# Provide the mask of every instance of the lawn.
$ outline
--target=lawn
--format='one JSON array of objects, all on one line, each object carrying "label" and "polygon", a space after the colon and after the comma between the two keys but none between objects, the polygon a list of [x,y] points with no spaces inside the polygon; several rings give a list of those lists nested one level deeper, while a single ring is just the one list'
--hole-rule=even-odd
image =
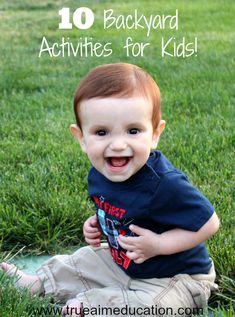
[{"label": "lawn", "polygon": [[[12,2],[1,0],[0,8],[0,171],[0,260],[24,247],[27,252],[56,254],[83,244],[82,227],[84,220],[95,211],[88,198],[86,177],[90,167],[86,158],[70,135],[68,128],[74,121],[72,107],[73,95],[78,82],[92,67],[102,64],[122,61],[137,64],[146,69],[156,80],[162,92],[162,113],[167,125],[158,148],[180,169],[186,173],[193,184],[209,198],[220,218],[221,226],[219,231],[207,244],[216,267],[219,292],[212,297],[210,304],[219,316],[232,316],[235,303],[235,247],[234,182],[234,148],[235,87],[234,83],[235,1],[156,1],[152,0],[134,1],[84,1],[83,5],[93,10],[96,21],[89,30],[79,30],[75,27],[69,30],[59,30],[60,17],[57,12],[64,7],[69,7],[72,14],[79,6],[78,1],[50,1],[16,0]],[[127,30],[103,27],[103,12],[111,7],[116,15],[134,14],[135,9],[146,16],[161,14],[174,15],[179,10],[179,30],[169,28],[152,30],[147,38],[147,29]],[[87,38],[93,43],[111,43],[112,53],[108,56],[66,56],[51,57],[47,51],[39,55],[43,36],[51,46],[64,40],[76,45]],[[10,286],[10,281],[0,274],[1,285],[0,292],[1,316],[35,316],[27,309],[32,300],[26,293],[20,294]],[[187,42],[193,42],[197,36],[197,52],[189,57],[161,56],[161,44],[162,36],[165,40],[175,37],[176,46],[184,37]],[[151,43],[145,48],[143,56],[127,56],[124,46],[128,36],[135,42]],[[47,305],[47,301],[35,297],[32,304]],[[168,48],[173,51],[173,42]]]}]

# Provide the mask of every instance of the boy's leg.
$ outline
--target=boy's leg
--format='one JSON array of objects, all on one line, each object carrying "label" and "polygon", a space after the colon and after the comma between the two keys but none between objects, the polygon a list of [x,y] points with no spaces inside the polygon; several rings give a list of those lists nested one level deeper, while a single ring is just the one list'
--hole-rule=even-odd
[{"label": "boy's leg", "polygon": [[84,316],[108,316],[112,315],[119,316],[169,316],[187,316],[205,314],[208,299],[211,291],[216,289],[214,282],[215,275],[212,268],[208,274],[200,274],[192,276],[185,274],[179,274],[172,278],[152,279],[139,280],[137,279],[130,279],[129,284],[125,287],[120,287],[113,285],[107,287],[90,289],[77,295],[77,299],[82,303],[84,310]]},{"label": "boy's leg", "polygon": [[59,255],[50,259],[41,266],[37,273],[41,281],[43,281],[44,290],[46,294],[52,293],[56,297],[63,302],[75,297],[80,293],[84,293],[92,289],[96,289],[113,286],[114,285],[120,289],[127,288],[130,279],[114,262],[112,258],[107,244],[102,244],[101,247],[95,248],[88,246],[80,249],[71,255]]},{"label": "boy's leg", "polygon": [[157,316],[188,316],[192,313],[200,313],[205,307],[210,294],[210,290],[215,289],[214,281],[215,277],[214,268],[207,274],[199,274],[190,276],[186,274],[180,274],[172,278],[137,280],[139,279],[131,279],[113,262],[107,246],[98,248],[85,247],[80,249],[71,256],[57,256],[51,259],[44,264],[39,271],[40,278],[45,281],[45,293],[53,293],[60,299],[66,301],[71,298],[76,297],[86,310],[84,316],[94,316],[94,310],[99,309],[95,312],[97,316],[106,316],[112,313],[118,316],[128,315],[128,309],[130,309],[129,314],[134,316],[134,309],[136,316],[142,315]]},{"label": "boy's leg", "polygon": [[25,273],[17,268],[15,265],[6,263],[7,262],[3,262],[1,263],[0,264],[0,269],[1,269],[7,273],[9,275],[15,277],[15,284],[19,287],[26,288],[30,290],[32,294],[40,293],[42,287],[42,283],[41,282],[37,275],[30,275]]},{"label": "boy's leg", "polygon": [[140,297],[141,291],[140,293],[141,287],[146,298],[151,297],[154,308],[154,312],[153,316],[187,316],[205,314],[207,313],[207,304],[211,291],[217,290],[217,285],[214,283],[215,279],[215,273],[213,264],[208,274],[199,274],[191,276],[187,274],[179,274],[172,278],[153,279],[145,280],[132,280],[129,288],[136,291],[136,296]]}]

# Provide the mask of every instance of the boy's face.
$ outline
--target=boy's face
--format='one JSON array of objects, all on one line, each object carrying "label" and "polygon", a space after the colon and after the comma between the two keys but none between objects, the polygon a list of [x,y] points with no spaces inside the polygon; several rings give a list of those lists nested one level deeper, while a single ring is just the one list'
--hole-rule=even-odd
[{"label": "boy's face", "polygon": [[114,182],[121,182],[126,180],[138,171],[145,164],[148,159],[151,149],[157,146],[158,139],[164,128],[165,122],[161,121],[157,129],[153,132],[152,121],[152,104],[146,99],[140,96],[129,98],[95,98],[82,101],[80,105],[80,118],[82,127],[82,131],[75,125],[71,125],[70,129],[73,135],[78,139],[83,150],[88,156],[93,166],[108,179]]}]

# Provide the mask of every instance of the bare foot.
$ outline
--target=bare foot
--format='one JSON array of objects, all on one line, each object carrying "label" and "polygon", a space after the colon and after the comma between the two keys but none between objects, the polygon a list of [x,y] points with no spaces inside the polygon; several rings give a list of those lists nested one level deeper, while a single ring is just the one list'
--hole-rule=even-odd
[{"label": "bare foot", "polygon": [[67,301],[65,306],[62,309],[62,316],[79,317],[77,316],[81,317],[83,316],[82,311],[82,304],[75,298]]},{"label": "bare foot", "polygon": [[1,263],[0,264],[0,268],[5,271],[8,275],[12,276],[16,276],[17,279],[16,284],[17,286],[30,289],[30,291],[32,294],[36,294],[41,288],[41,282],[37,275],[29,275],[25,273],[20,270],[18,270],[16,266],[12,264],[8,264],[8,263],[3,262]]}]

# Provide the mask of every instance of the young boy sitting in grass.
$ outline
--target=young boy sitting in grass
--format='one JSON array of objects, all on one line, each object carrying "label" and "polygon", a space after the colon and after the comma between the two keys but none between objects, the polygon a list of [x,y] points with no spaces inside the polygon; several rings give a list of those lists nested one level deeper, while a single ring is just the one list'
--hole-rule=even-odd
[{"label": "young boy sitting in grass", "polygon": [[[161,152],[154,150],[165,127],[165,121],[161,119],[159,88],[149,74],[140,68],[130,64],[120,63],[100,66],[92,70],[81,82],[75,94],[74,103],[76,122],[70,128],[72,134],[79,142],[82,149],[87,155],[92,165],[88,178],[89,194],[96,208],[96,214],[86,220],[83,230],[86,241],[89,245],[80,249],[72,255],[60,255],[54,257],[41,266],[36,276],[29,276],[18,270],[19,285],[31,288],[33,294],[39,291],[47,294],[52,293],[63,302],[67,302],[63,309],[64,314],[76,316],[82,315],[93,316],[92,309],[97,308],[97,315],[102,317],[101,308],[109,309],[109,315],[123,316],[126,308],[128,314],[139,316],[145,315],[154,316],[189,316],[189,312],[205,308],[211,291],[216,288],[214,267],[205,247],[204,241],[211,237],[219,228],[219,221],[210,202],[196,189],[192,186],[185,175],[173,166]],[[12,266],[2,262],[2,268],[9,272],[16,269]],[[101,243],[101,235],[105,235],[108,244]]]}]

